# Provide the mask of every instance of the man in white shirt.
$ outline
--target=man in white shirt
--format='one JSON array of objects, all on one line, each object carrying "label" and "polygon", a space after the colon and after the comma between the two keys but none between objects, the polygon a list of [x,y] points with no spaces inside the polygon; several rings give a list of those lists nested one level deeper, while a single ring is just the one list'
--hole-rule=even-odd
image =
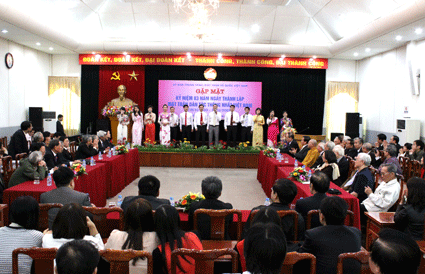
[{"label": "man in white shirt", "polygon": [[245,110],[245,114],[243,114],[240,121],[241,121],[241,138],[242,142],[246,142],[247,141],[251,142],[252,141],[253,121],[252,117],[254,117],[248,112],[250,112],[250,108],[249,107],[245,107],[244,110]]},{"label": "man in white shirt", "polygon": [[214,141],[217,146],[219,142],[219,124],[221,120],[221,113],[217,111],[218,105],[214,103],[213,107],[213,111],[209,113],[208,117],[207,130],[208,134],[209,132],[209,145],[212,145],[213,141],[213,135],[214,137]]},{"label": "man in white shirt", "polygon": [[[237,146],[236,145],[237,125],[238,122],[239,124],[239,115],[238,113],[234,111],[236,106],[232,105],[230,107],[230,111],[226,113],[225,118],[224,128],[227,133],[227,145],[233,147]],[[232,140],[232,144],[231,145],[230,140]]]},{"label": "man in white shirt", "polygon": [[193,131],[193,117],[192,113],[188,112],[189,107],[188,105],[184,105],[183,108],[184,108],[184,112],[180,114],[180,131],[182,134],[182,141],[185,141],[185,139],[190,142],[191,140],[191,134]]},{"label": "man in white shirt", "polygon": [[175,109],[176,108],[172,107],[170,109],[170,141],[177,140],[177,138],[179,127],[179,118],[177,114],[175,114]]},{"label": "man in white shirt", "polygon": [[194,121],[194,125],[196,133],[196,146],[200,148],[201,143],[200,143],[199,139],[202,138],[202,146],[204,146],[206,141],[206,136],[207,122],[208,118],[206,113],[203,110],[205,105],[201,104],[199,106],[199,111],[195,114]]}]

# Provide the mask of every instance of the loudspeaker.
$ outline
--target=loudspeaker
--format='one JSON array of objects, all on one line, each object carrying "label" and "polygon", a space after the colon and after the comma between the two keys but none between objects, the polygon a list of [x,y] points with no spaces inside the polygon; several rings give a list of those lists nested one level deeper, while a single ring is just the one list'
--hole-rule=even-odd
[{"label": "loudspeaker", "polygon": [[43,132],[43,111],[42,107],[29,107],[29,121],[31,121],[33,128],[36,132],[38,131]]},{"label": "loudspeaker", "polygon": [[99,132],[97,131],[102,130],[106,132],[110,130],[109,120],[107,119],[98,119],[96,122],[96,132]]},{"label": "loudspeaker", "polygon": [[346,113],[346,124],[345,135],[347,135],[351,137],[352,139],[354,138],[359,137],[359,126],[361,122],[360,121],[360,114],[358,113]]}]

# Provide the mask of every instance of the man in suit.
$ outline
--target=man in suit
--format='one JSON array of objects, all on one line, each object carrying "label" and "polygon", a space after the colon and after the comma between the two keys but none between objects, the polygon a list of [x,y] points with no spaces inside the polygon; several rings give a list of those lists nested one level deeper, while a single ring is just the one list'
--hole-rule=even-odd
[{"label": "man in suit", "polygon": [[39,151],[35,151],[30,154],[28,158],[25,158],[20,161],[20,165],[13,173],[10,179],[9,183],[9,187],[15,186],[27,181],[32,181],[36,179],[43,180],[47,175],[47,167],[45,162],[43,159],[43,153]]},{"label": "man in suit", "polygon": [[64,128],[62,124],[63,119],[63,115],[61,114],[59,114],[58,117],[58,119],[56,123],[56,133],[58,133],[62,136],[66,136],[65,131],[64,133]]},{"label": "man in suit", "polygon": [[345,151],[345,155],[350,157],[354,160],[358,153],[357,151],[355,147],[354,149],[354,140],[352,139],[350,139],[346,141]]},{"label": "man in suit", "polygon": [[142,198],[148,201],[151,205],[153,210],[156,210],[160,206],[165,204],[168,205],[170,204],[170,201],[166,199],[162,199],[158,198],[160,191],[159,192],[160,186],[160,181],[155,176],[149,175],[141,178],[138,183],[139,195],[137,196],[129,196],[124,198],[121,208],[125,211],[129,207],[132,202],[138,199]]},{"label": "man in suit", "polygon": [[184,105],[183,108],[184,110],[185,111],[180,114],[180,131],[182,134],[182,142],[187,141],[191,142],[191,135],[193,131],[194,123],[193,117],[192,113],[188,112],[189,107],[188,105]]},{"label": "man in suit", "polygon": [[[343,253],[356,252],[360,251],[361,247],[361,231],[357,228],[345,226],[344,223],[347,213],[348,207],[347,203],[341,198],[336,196],[331,196],[322,200],[320,207],[320,211],[319,215],[320,221],[323,226],[314,228],[306,231],[304,244],[299,248],[298,252],[303,253],[312,253],[316,258],[316,274],[335,274],[337,271],[337,266],[338,256]],[[360,264],[349,261],[346,265],[344,262],[344,273],[359,273],[360,268]]]},{"label": "man in suit", "polygon": [[15,159],[16,154],[25,153],[29,153],[29,146],[26,135],[31,131],[32,131],[32,125],[29,121],[25,121],[21,123],[21,129],[15,132],[11,138],[8,148],[9,155],[14,159]]},{"label": "man in suit", "polygon": [[303,136],[302,140],[301,141],[302,148],[301,149],[298,153],[295,148],[292,148],[290,152],[293,156],[294,158],[300,162],[302,162],[310,149],[308,145],[309,140],[310,142],[310,137],[308,136]]},{"label": "man in suit", "polygon": [[92,136],[88,135],[84,135],[82,138],[82,140],[78,148],[76,155],[76,159],[84,159],[97,155],[98,151],[97,149],[93,147],[92,142],[93,141]]},{"label": "man in suit", "polygon": [[[205,200],[195,202],[190,206],[189,211],[189,224],[192,225],[193,224],[194,212],[198,209],[211,209],[215,210],[226,209],[231,209],[234,207],[229,203],[225,203],[217,199],[221,196],[222,190],[222,181],[218,177],[210,176],[203,179],[201,187],[202,187],[202,193],[205,197]],[[200,215],[198,218],[198,228],[201,235],[201,240],[206,240],[210,239],[210,219],[204,215]],[[233,215],[229,215],[226,219],[226,238],[230,239],[228,235],[228,227],[230,223],[233,219]]]},{"label": "man in suit", "polygon": [[365,190],[366,187],[374,188],[375,181],[374,177],[368,167],[370,166],[371,160],[369,155],[365,153],[361,153],[356,157],[355,164],[356,173],[345,185],[350,187],[349,190],[350,194],[358,198],[360,205],[367,197]]},{"label": "man in suit", "polygon": [[375,148],[376,146],[377,150],[384,150],[384,141],[385,143],[387,138],[385,134],[381,133],[377,135],[377,139],[378,138],[376,143],[375,144]]},{"label": "man in suit", "polygon": [[236,146],[237,128],[237,124],[240,122],[240,118],[238,113],[234,111],[236,106],[232,105],[230,107],[230,111],[225,114],[224,124],[224,128],[227,133],[227,146],[230,147],[234,147]]},{"label": "man in suit", "polygon": [[45,142],[46,146],[49,146],[49,144],[51,140],[51,133],[49,131],[45,131],[44,133],[43,131],[44,140],[44,144]]},{"label": "man in suit", "polygon": [[194,118],[194,126],[196,134],[196,146],[199,147],[201,146],[200,138],[202,138],[202,146],[205,145],[206,137],[207,122],[208,118],[207,114],[203,111],[204,109],[204,105],[200,103],[199,107],[199,111],[195,113]]},{"label": "man in suit", "polygon": [[103,131],[104,130],[100,130],[97,132],[97,136],[99,137],[98,149],[99,147],[99,152],[106,153],[108,153],[110,149],[110,144],[107,139],[107,132]]},{"label": "man in suit", "polygon": [[295,136],[294,135],[292,132],[288,132],[287,135],[286,140],[288,143],[288,144],[285,148],[281,149],[281,153],[285,153],[291,155],[289,156],[293,156],[290,152],[291,150],[292,152],[295,147],[297,153],[299,150],[299,146],[297,142],[294,139]]},{"label": "man in suit", "polygon": [[[91,206],[89,195],[85,193],[79,192],[74,190],[75,185],[74,180],[74,174],[72,170],[66,167],[60,166],[53,174],[53,179],[57,188],[45,193],[41,194],[40,199],[40,203],[59,203],[65,205],[65,204],[74,203],[80,204],[82,206]],[[54,220],[56,216],[59,209],[55,208],[50,210],[48,214],[49,228],[51,228]]]},{"label": "man in suit", "polygon": [[396,135],[392,135],[394,136],[391,136],[390,140],[390,144],[394,144],[396,147],[398,152],[399,150],[400,152],[401,147],[402,148],[400,144],[399,143],[399,137]]},{"label": "man in suit", "polygon": [[[310,192],[313,196],[308,197],[303,199],[299,199],[296,203],[295,210],[301,214],[306,221],[309,210],[318,210],[323,199],[327,197],[326,193],[329,189],[330,185],[330,181],[328,176],[322,172],[319,171],[312,174],[312,176],[310,179]],[[313,228],[321,225],[318,216],[312,218],[311,227]]]},{"label": "man in suit", "polygon": [[354,139],[354,148],[356,149],[357,153],[357,154],[362,152],[362,147],[364,142],[362,138],[357,137],[355,138]]},{"label": "man in suit", "polygon": [[333,151],[335,154],[337,158],[337,162],[339,169],[340,173],[340,177],[339,178],[341,183],[343,183],[347,180],[348,176],[349,168],[349,163],[346,157],[344,157],[344,149],[339,145],[338,145],[334,147]]},{"label": "man in suit", "polygon": [[371,143],[365,143],[362,147],[362,152],[368,154],[370,156],[371,160],[370,165],[376,169],[380,167],[378,166],[382,163],[377,161],[375,156],[375,152]]},{"label": "man in suit", "polygon": [[[63,154],[64,149],[62,141],[61,141],[54,139],[50,141],[49,148],[46,149],[46,153],[44,157],[46,163],[49,170],[52,169],[56,170],[59,166],[69,166],[73,164],[73,162],[66,159]],[[80,162],[78,160],[74,162]]]},{"label": "man in suit", "polygon": [[63,145],[62,156],[68,161],[72,161],[74,160],[72,155],[70,151],[70,144],[69,139],[65,136],[61,136],[59,140],[63,143]]}]

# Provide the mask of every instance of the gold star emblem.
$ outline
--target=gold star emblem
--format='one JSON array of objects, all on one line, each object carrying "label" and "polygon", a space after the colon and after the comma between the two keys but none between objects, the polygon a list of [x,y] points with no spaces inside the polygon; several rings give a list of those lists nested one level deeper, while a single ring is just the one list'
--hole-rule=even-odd
[{"label": "gold star emblem", "polygon": [[130,81],[134,78],[137,82],[137,76],[140,74],[135,74],[135,72],[134,70],[132,74],[127,74],[131,77]]}]

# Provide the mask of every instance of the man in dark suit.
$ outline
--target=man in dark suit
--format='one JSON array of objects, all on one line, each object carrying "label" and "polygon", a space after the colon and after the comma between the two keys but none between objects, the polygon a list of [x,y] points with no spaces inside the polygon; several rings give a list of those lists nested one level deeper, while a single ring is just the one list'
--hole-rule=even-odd
[{"label": "man in dark suit", "polygon": [[63,143],[57,139],[53,139],[52,141],[51,139],[49,146],[46,150],[46,152],[44,156],[44,159],[46,163],[49,170],[52,169],[56,168],[63,165],[68,166],[70,165],[70,162],[64,158],[62,154],[63,148]]},{"label": "man in dark suit", "polygon": [[369,187],[374,190],[375,183],[375,179],[368,167],[370,166],[371,160],[369,155],[365,153],[360,153],[357,157],[355,163],[356,172],[354,176],[348,181],[346,185],[348,185],[351,183],[349,190],[350,194],[351,194],[359,199],[360,204],[369,196],[365,192],[365,187]]},{"label": "man in dark suit", "polygon": [[[211,209],[215,210],[226,209],[231,209],[234,207],[229,203],[225,203],[217,199],[221,196],[222,190],[222,181],[218,177],[210,176],[203,179],[202,184],[202,194],[205,196],[205,200],[195,202],[190,206],[189,211],[189,224],[192,225],[193,224],[194,212],[198,209]],[[198,228],[201,235],[201,240],[210,240],[210,220],[208,216],[204,215],[198,215]],[[230,223],[233,219],[233,215],[229,215],[226,219],[226,238],[231,239],[228,235],[228,227]]]},{"label": "man in dark suit", "polygon": [[291,132],[290,131],[287,135],[286,140],[288,144],[287,145],[285,148],[281,149],[281,153],[285,153],[291,155],[289,156],[293,156],[294,155],[289,152],[291,151],[295,151],[293,150],[294,148],[297,153],[299,151],[299,147],[298,143],[294,140],[295,137],[293,133]]},{"label": "man in dark suit", "polygon": [[385,142],[387,138],[385,134],[381,133],[377,135],[377,142],[375,144],[376,149],[379,150],[384,150],[384,142]]},{"label": "man in dark suit", "polygon": [[99,136],[99,142],[98,144],[99,148],[99,152],[106,153],[108,153],[110,149],[109,145],[111,144],[108,142],[107,141],[107,137],[106,139],[107,133],[105,131],[101,130],[100,130],[97,133],[98,138]]},{"label": "man in dark suit", "polygon": [[[316,258],[316,274],[335,274],[337,271],[337,266],[338,256],[343,253],[356,252],[360,251],[361,247],[361,231],[357,228],[345,226],[344,223],[348,209],[348,205],[341,197],[333,196],[324,198],[321,203],[319,218],[323,226],[314,228],[306,231],[304,244],[297,250],[301,253],[312,253]],[[360,263],[349,261],[344,264],[344,273],[359,273],[360,267]]]},{"label": "man in dark suit", "polygon": [[362,152],[362,147],[364,142],[362,138],[357,137],[355,138],[354,139],[354,148],[356,149],[357,153],[357,154]]},{"label": "man in dark suit", "polygon": [[396,146],[397,150],[398,153],[402,147],[401,146],[399,143],[399,137],[396,135],[392,135],[394,136],[391,136],[390,140],[390,144],[394,144]]},{"label": "man in dark suit", "polygon": [[310,149],[308,146],[308,142],[309,142],[311,138],[308,136],[303,136],[302,140],[301,141],[302,148],[297,153],[296,148],[292,148],[290,152],[290,154],[292,154],[294,158],[300,162],[302,162]]},{"label": "man in dark suit", "polygon": [[61,136],[59,139],[63,144],[62,156],[68,161],[72,161],[74,160],[72,155],[70,151],[70,144],[69,139],[65,136]]},{"label": "man in dark suit", "polygon": [[32,131],[32,125],[29,121],[25,121],[21,123],[21,129],[15,132],[12,137],[9,144],[8,148],[8,152],[12,159],[15,159],[16,154],[25,153],[29,154],[29,146],[28,141],[26,135],[27,134],[31,131]]},{"label": "man in dark suit", "polygon": [[[310,179],[310,193],[314,195],[303,199],[299,199],[296,203],[295,210],[301,214],[306,221],[309,210],[318,210],[323,199],[327,197],[326,193],[329,189],[330,185],[330,181],[328,176],[322,172],[319,171],[312,174],[312,176]],[[311,228],[313,228],[321,225],[318,216],[313,216],[311,224]]]},{"label": "man in dark suit", "polygon": [[80,144],[77,151],[75,159],[85,159],[94,156],[98,154],[98,150],[92,146],[92,137],[89,135],[84,135]]},{"label": "man in dark suit", "polygon": [[[79,192],[74,190],[75,185],[74,180],[74,174],[72,170],[66,167],[60,166],[53,174],[53,179],[57,188],[48,192],[41,194],[40,199],[40,203],[58,203],[62,204],[77,203],[83,206],[92,206],[90,199],[88,194]],[[48,214],[49,228],[51,228],[54,220],[56,216],[59,209],[51,209]]]},{"label": "man in dark suit", "polygon": [[65,134],[63,126],[61,122],[63,121],[63,116],[64,115],[60,114],[58,115],[58,119],[56,123],[56,133],[58,133],[62,136],[66,136],[66,134]]},{"label": "man in dark suit", "polygon": [[138,199],[142,198],[148,201],[151,205],[153,210],[156,210],[160,206],[165,204],[169,205],[170,201],[168,199],[164,199],[156,198],[159,196],[160,182],[155,176],[149,175],[142,177],[139,181],[138,185],[139,191],[138,196],[129,196],[124,198],[121,208],[125,211],[129,207],[132,202]]},{"label": "man in dark suit", "polygon": [[350,157],[354,160],[358,153],[357,151],[354,147],[354,140],[352,139],[350,139],[346,141],[345,155]]},{"label": "man in dark suit", "polygon": [[339,180],[341,183],[342,184],[347,180],[349,173],[348,175],[349,169],[349,163],[348,159],[344,156],[344,149],[342,148],[343,147],[339,145],[334,147],[333,151],[335,154],[337,158],[337,164],[339,168],[340,174]]}]

